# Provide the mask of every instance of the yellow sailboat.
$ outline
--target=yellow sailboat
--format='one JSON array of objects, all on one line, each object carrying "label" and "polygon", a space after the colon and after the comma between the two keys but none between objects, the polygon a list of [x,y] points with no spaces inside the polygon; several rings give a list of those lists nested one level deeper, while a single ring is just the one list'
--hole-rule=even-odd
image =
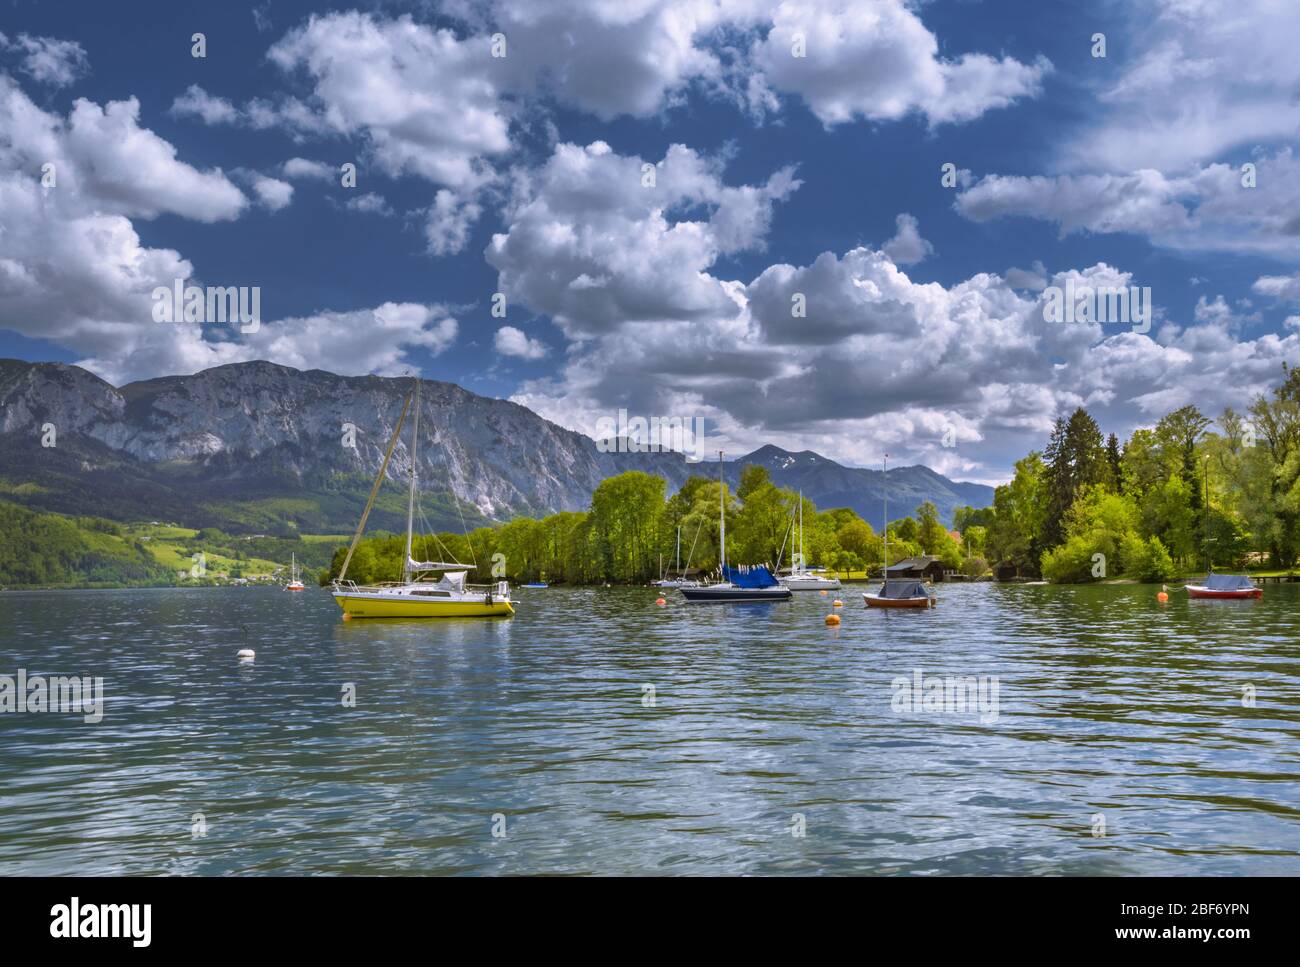
[{"label": "yellow sailboat", "polygon": [[[416,502],[420,383],[418,379],[406,400],[339,575],[333,583],[332,594],[342,609],[344,618],[423,618],[508,616],[514,613],[508,582],[502,581],[487,586],[466,584],[468,566],[455,562],[417,561],[411,556]],[[346,579],[349,564],[362,535],[413,400],[415,404],[405,555],[400,581],[361,585]]]}]

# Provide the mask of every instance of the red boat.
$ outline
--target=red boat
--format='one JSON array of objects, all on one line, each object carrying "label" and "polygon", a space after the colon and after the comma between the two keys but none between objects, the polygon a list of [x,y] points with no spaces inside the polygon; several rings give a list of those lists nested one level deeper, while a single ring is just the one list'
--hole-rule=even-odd
[{"label": "red boat", "polygon": [[1190,598],[1217,599],[1262,599],[1262,590],[1254,585],[1248,576],[1209,574],[1202,585],[1187,585],[1186,589]]}]

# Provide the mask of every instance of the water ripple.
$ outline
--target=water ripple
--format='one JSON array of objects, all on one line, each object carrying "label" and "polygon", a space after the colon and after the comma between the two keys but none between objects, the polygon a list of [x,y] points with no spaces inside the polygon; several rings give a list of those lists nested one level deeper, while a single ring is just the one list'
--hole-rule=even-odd
[{"label": "water ripple", "polygon": [[[654,607],[654,590],[594,589],[527,591],[513,621],[341,622],[328,594],[226,589],[0,594],[0,673],[103,675],[107,710],[99,725],[72,715],[0,714],[0,873],[260,874],[707,873],[792,874],[1296,874],[1300,865],[1300,587],[1270,587],[1261,602],[1154,601],[1155,588],[943,585],[938,609],[919,612],[869,612],[848,586],[839,629],[824,626],[829,600],[809,594],[783,605]],[[925,676],[997,676],[998,713],[894,710],[892,681]],[[255,648],[256,664],[239,665],[235,651]],[[356,708],[343,706],[344,685],[355,686]]]}]

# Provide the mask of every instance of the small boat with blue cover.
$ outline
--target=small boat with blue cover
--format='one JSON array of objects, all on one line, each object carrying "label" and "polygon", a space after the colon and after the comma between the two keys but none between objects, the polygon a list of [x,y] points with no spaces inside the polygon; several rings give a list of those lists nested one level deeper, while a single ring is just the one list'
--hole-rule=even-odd
[{"label": "small boat with blue cover", "polygon": [[1255,599],[1262,598],[1262,589],[1256,587],[1248,576],[1210,573],[1202,585],[1186,585],[1189,598],[1208,599]]}]

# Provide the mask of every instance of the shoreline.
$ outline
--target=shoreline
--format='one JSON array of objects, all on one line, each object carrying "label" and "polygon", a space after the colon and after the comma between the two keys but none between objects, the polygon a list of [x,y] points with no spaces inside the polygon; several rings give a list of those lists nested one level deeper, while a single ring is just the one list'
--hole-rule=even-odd
[{"label": "shoreline", "polygon": [[[270,582],[252,582],[245,584],[225,582],[198,584],[119,584],[26,586],[0,586],[0,594],[65,591],[122,591],[235,589],[244,590],[284,590],[283,585]],[[1053,582],[1032,578],[1023,578],[1001,581],[989,577],[973,578],[929,583],[935,588],[962,585],[1085,587],[1160,585],[1178,587],[1201,579],[1204,575],[1199,573],[1179,576],[1165,581],[1146,581],[1130,578],[1118,578],[1085,582]],[[600,582],[587,584],[557,583],[540,590],[591,589],[617,589],[664,590],[651,584],[609,583]],[[1243,572],[1251,579],[1281,584],[1300,583],[1300,572],[1273,571],[1257,573]],[[867,585],[882,581],[880,577],[854,578],[838,578],[845,585]],[[329,591],[328,587],[309,583],[305,590]],[[522,584],[514,584],[512,590],[529,590]]]}]

